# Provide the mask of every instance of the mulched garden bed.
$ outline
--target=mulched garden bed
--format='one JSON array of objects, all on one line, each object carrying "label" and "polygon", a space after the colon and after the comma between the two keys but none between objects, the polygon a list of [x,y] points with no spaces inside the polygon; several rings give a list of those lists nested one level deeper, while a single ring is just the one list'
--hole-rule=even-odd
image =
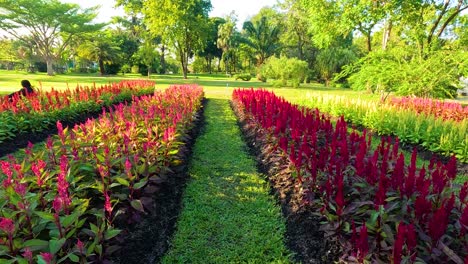
[{"label": "mulched garden bed", "polygon": [[271,155],[272,150],[265,148],[266,144],[257,136],[258,132],[251,126],[234,110],[238,118],[238,123],[243,133],[243,137],[249,148],[248,151],[256,158],[258,170],[266,175],[271,187],[272,194],[276,196],[281,206],[283,215],[286,220],[286,232],[285,237],[287,246],[294,254],[294,260],[301,263],[335,263],[339,257],[339,248],[335,243],[324,237],[324,233],[319,230],[321,218],[310,208],[304,205],[302,196],[290,175],[290,171],[285,168],[282,164],[287,164],[285,161]]},{"label": "mulched garden bed", "polygon": [[[152,209],[145,215],[140,215],[141,219],[130,219],[130,222],[119,221],[116,227],[124,230],[118,237],[119,239],[120,250],[114,253],[108,263],[123,263],[127,264],[136,263],[140,264],[145,263],[159,263],[161,259],[169,248],[171,239],[175,230],[176,225],[179,214],[182,208],[182,195],[189,177],[188,170],[189,161],[192,155],[192,148],[198,135],[200,134],[205,124],[203,112],[206,103],[206,99],[203,100],[201,109],[196,116],[194,126],[190,131],[179,151],[179,158],[182,162],[177,166],[172,166],[169,171],[165,175],[161,176],[162,182],[153,182],[144,189],[153,193],[151,201],[146,201]],[[138,223],[133,224],[131,220],[138,220]]]}]

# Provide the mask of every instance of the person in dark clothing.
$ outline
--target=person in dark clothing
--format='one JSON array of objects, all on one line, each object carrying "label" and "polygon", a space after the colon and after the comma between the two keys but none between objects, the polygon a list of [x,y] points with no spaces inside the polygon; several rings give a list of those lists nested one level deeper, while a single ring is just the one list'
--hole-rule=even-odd
[{"label": "person in dark clothing", "polygon": [[15,92],[8,95],[8,99],[11,101],[12,99],[16,94],[25,96],[28,95],[35,93],[34,88],[33,90],[31,83],[30,84],[29,80],[22,80],[21,83],[22,88],[18,91]]}]

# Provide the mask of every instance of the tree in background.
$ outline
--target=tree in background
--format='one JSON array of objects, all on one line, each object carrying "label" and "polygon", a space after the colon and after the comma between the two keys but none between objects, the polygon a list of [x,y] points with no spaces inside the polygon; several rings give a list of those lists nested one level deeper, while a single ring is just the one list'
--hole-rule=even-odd
[{"label": "tree in background", "polygon": [[221,48],[219,48],[217,44],[220,26],[226,23],[225,19],[217,17],[209,18],[209,27],[210,29],[206,43],[206,46],[198,52],[198,56],[203,58],[206,62],[206,72],[212,73],[212,62],[214,58],[218,58],[220,60],[222,56],[223,52]]},{"label": "tree in background", "polygon": [[272,56],[279,51],[280,47],[279,38],[281,30],[280,25],[272,22],[272,18],[266,16],[262,16],[252,21],[246,21],[243,26],[243,28],[246,38],[246,42],[252,49],[254,53],[257,60],[257,66],[261,66],[265,61],[268,58]]},{"label": "tree in background", "polygon": [[230,15],[226,17],[225,21],[226,22],[220,25],[219,26],[218,30],[217,43],[217,47],[221,49],[222,51],[222,57],[225,64],[225,70],[226,74],[228,74],[229,68],[229,64],[230,50],[233,45],[233,36],[235,32],[235,27],[237,19],[234,13],[231,13]]},{"label": "tree in background", "polygon": [[62,53],[68,46],[71,40],[74,36],[83,34],[87,32],[95,32],[103,27],[103,24],[92,24],[91,22],[96,16],[96,7],[84,9],[82,9],[76,4],[62,3],[56,0],[43,0],[39,1],[17,0],[2,0],[0,4],[0,27],[18,39],[25,40],[26,36],[21,34],[19,30],[20,26],[28,31],[34,42],[36,51],[47,64],[47,71],[48,75],[53,75],[53,64],[56,59],[60,57]]},{"label": "tree in background", "polygon": [[[348,50],[355,50],[358,44],[364,49],[355,53],[364,57],[353,66],[344,67],[344,71],[335,78],[349,78],[352,88],[377,92],[395,92],[399,94],[441,97],[450,97],[455,96],[459,77],[467,74],[466,68],[468,57],[465,52],[459,52],[463,47],[463,37],[468,28],[463,10],[468,9],[468,0],[418,0],[414,1],[386,0],[379,1],[369,0],[290,0],[298,4],[306,12],[307,26],[314,42],[321,50],[317,59],[317,69],[329,80],[330,74],[323,70],[333,68],[330,60],[337,57],[325,49],[334,48],[340,48],[341,52]],[[355,37],[352,46],[336,46],[335,40],[351,35]]]},{"label": "tree in background", "polygon": [[150,32],[156,35],[160,35],[164,41],[174,48],[180,62],[184,78],[187,78],[189,57],[192,57],[195,51],[200,50],[205,46],[209,31],[208,13],[211,9],[211,2],[204,0],[162,0],[158,1],[154,0],[143,0],[143,13],[145,16],[145,22]]},{"label": "tree in background", "polygon": [[110,65],[108,64],[116,63],[120,58],[120,48],[116,40],[115,36],[113,36],[111,30],[107,30],[102,32],[92,34],[85,37],[86,41],[80,45],[77,49],[78,56],[93,61],[97,61],[99,66],[99,71],[101,76],[106,74],[105,64]]}]

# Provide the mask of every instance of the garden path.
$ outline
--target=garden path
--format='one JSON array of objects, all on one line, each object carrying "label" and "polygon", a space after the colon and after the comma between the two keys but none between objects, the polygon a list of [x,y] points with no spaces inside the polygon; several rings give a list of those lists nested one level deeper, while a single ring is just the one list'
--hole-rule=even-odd
[{"label": "garden path", "polygon": [[190,178],[183,199],[183,208],[177,224],[177,230],[172,242],[172,247],[168,253],[163,259],[162,263],[234,263],[290,263],[290,254],[283,243],[285,228],[285,224],[279,207],[275,202],[274,197],[269,194],[269,188],[262,175],[257,172],[255,159],[247,153],[247,147],[241,137],[241,133],[227,99],[208,99],[205,111],[206,124],[194,146],[192,160],[189,168]]}]

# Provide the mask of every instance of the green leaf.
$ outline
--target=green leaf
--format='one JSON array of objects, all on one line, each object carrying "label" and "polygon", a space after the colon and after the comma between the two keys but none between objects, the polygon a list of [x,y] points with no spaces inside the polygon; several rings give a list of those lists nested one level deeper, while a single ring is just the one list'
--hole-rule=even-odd
[{"label": "green leaf", "polygon": [[79,257],[78,256],[74,254],[70,254],[69,256],[68,254],[68,258],[72,261],[76,263],[80,262],[79,261]]},{"label": "green leaf", "polygon": [[44,240],[36,239],[30,239],[32,240],[28,240],[23,243],[23,248],[29,247],[32,248],[39,249],[46,248],[49,244],[49,242]]},{"label": "green leaf", "polygon": [[61,248],[66,241],[66,240],[67,239],[63,238],[59,240],[51,240],[49,241],[49,245],[50,253],[55,255]]},{"label": "green leaf", "polygon": [[67,228],[77,220],[80,214],[78,211],[75,211],[75,212],[63,218],[62,221],[61,221],[64,228]]},{"label": "green leaf", "polygon": [[108,240],[116,236],[120,233],[121,233],[121,230],[117,229],[109,229],[105,232],[104,236],[105,240]]},{"label": "green leaf", "polygon": [[40,217],[45,220],[52,221],[52,222],[55,221],[54,215],[51,213],[44,212],[38,211],[36,211],[35,214],[36,214]]},{"label": "green leaf", "polygon": [[147,184],[147,180],[145,179],[140,180],[138,183],[137,182],[134,186],[134,189],[137,190],[143,187]]},{"label": "green leaf", "polygon": [[132,200],[131,202],[131,206],[138,211],[143,212],[144,212],[144,209],[142,204],[140,200]]},{"label": "green leaf", "polygon": [[28,260],[24,259],[26,258],[17,257],[16,260],[18,264],[28,264]]},{"label": "green leaf", "polygon": [[122,185],[126,186],[127,188],[130,184],[129,181],[125,179],[120,177],[116,177],[116,179],[115,177],[116,181]]}]

